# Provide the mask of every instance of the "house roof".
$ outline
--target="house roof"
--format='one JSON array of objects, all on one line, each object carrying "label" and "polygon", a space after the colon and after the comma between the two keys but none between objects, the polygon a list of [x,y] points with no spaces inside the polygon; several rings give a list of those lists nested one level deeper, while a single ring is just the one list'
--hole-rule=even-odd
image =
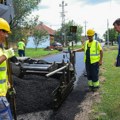
[{"label": "house roof", "polygon": [[49,35],[54,35],[56,31],[51,28],[47,26],[42,23],[40,23],[40,24],[36,26],[36,29],[40,30],[44,30],[48,32]]}]

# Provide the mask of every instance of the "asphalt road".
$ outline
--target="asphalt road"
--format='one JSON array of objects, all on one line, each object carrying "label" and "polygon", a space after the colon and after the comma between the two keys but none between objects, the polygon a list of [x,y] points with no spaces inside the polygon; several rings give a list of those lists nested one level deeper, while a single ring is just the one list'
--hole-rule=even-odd
[{"label": "asphalt road", "polygon": [[[74,53],[76,54],[76,61],[75,65],[76,73],[76,82],[82,74],[85,69],[85,65],[84,61],[83,57],[84,59],[84,52],[78,52]],[[62,62],[63,58],[65,62],[69,61],[69,54],[67,53],[61,52],[61,53],[54,55],[48,56],[44,58],[43,59],[49,62],[54,62],[54,61],[58,62]],[[104,43],[101,43],[102,47],[104,46]]]},{"label": "asphalt road", "polygon": [[[82,52],[76,52],[76,62],[75,66],[76,70],[76,78],[77,78],[74,85],[75,85],[73,90],[66,99],[61,106],[58,111],[47,110],[45,111],[44,109],[42,110],[45,106],[44,103],[46,104],[48,100],[49,102],[48,96],[49,96],[46,91],[47,89],[44,86],[46,86],[49,88],[48,85],[48,81],[51,86],[53,87],[53,84],[55,84],[55,79],[53,83],[49,80],[43,80],[44,83],[46,81],[47,85],[44,84],[43,82],[41,86],[39,86],[40,82],[38,81],[42,78],[36,78],[33,74],[33,78],[32,76],[25,76],[29,78],[29,81],[23,80],[19,80],[19,78],[13,78],[18,81],[16,83],[17,94],[19,94],[19,91],[25,91],[21,93],[25,97],[22,97],[22,98],[26,99],[23,102],[23,99],[21,102],[21,98],[18,98],[18,103],[25,102],[23,103],[27,105],[24,105],[26,111],[31,110],[32,110],[29,114],[29,112],[26,114],[22,114],[18,115],[18,120],[74,120],[75,114],[79,112],[79,110],[77,107],[81,102],[83,99],[85,94],[81,89],[85,87],[84,82],[86,82],[86,80],[80,79],[80,75],[81,76],[83,72],[85,67],[84,66],[83,57],[84,53]],[[58,62],[62,62],[63,58],[65,62],[69,61],[69,55],[70,54],[61,52],[62,53],[43,58],[43,60],[50,62],[54,62],[54,61]],[[35,104],[38,104],[41,109],[40,111],[36,112],[31,112],[34,111],[34,106],[35,110],[37,105],[35,105]],[[41,103],[42,103],[41,106],[43,107],[40,107],[40,105],[41,104],[36,102],[35,96],[40,97],[36,99],[39,101],[40,99]],[[19,111],[21,109],[20,105],[18,104]],[[41,101],[43,97],[44,97],[45,95],[45,97],[44,101]],[[26,86],[31,87],[26,89]],[[45,90],[43,91],[42,87],[44,87]],[[26,93],[31,93],[31,95],[29,94],[24,94]],[[18,96],[21,97],[21,94],[19,95]],[[23,111],[23,106],[22,109],[21,111]],[[31,98],[31,96],[33,97],[35,98]],[[72,108],[72,112],[70,111]],[[45,105],[47,106],[50,104]],[[34,85],[33,86],[33,87],[30,86]],[[77,102],[74,101],[78,100],[77,101]],[[34,81],[37,80],[36,82]],[[49,90],[50,92],[50,89],[47,90]],[[39,92],[41,91],[42,93]],[[30,90],[31,88],[31,92]],[[28,99],[29,97],[29,101]],[[32,104],[34,103],[34,105]],[[29,106],[29,110],[28,108]],[[65,112],[66,110],[66,114]],[[22,81],[24,82],[21,82]],[[23,90],[20,90],[21,89]],[[26,100],[26,103],[25,101]]]},{"label": "asphalt road", "polygon": [[[59,109],[59,110],[54,113],[53,114],[49,120],[74,120],[76,115],[77,114],[81,111],[80,110],[78,107],[83,100],[84,100],[86,93],[84,90],[86,88],[87,84],[87,82],[86,77],[82,76],[83,72],[84,72],[85,66],[83,59],[84,55],[84,52],[76,52],[75,55],[76,59],[75,63],[76,75],[76,80],[74,84],[74,88],[73,90],[66,99],[63,103]],[[60,53],[60,54],[53,55],[53,56],[46,57],[43,59],[49,62],[52,62],[57,61],[55,62],[60,62],[64,59],[65,63],[67,61],[69,61],[69,54],[64,53]],[[77,119],[80,120],[80,118]],[[63,57],[64,56],[66,57]]]},{"label": "asphalt road", "polygon": [[[75,53],[76,55],[76,59],[75,57],[76,61],[75,65],[76,73],[76,80],[78,80],[78,79],[82,74],[85,68],[85,65],[83,60],[84,52],[77,52]],[[50,62],[55,62],[53,61],[58,62],[62,62],[63,58],[65,62],[69,61],[69,54],[67,53],[60,52],[62,53],[50,56],[43,58],[43,60]]]},{"label": "asphalt road", "polygon": [[[85,119],[83,114],[79,114],[82,112],[87,113],[85,112],[84,111],[85,107],[82,107],[81,104],[86,98],[86,95],[87,93],[85,89],[88,87],[87,84],[87,78],[81,74],[84,72],[85,66],[83,59],[84,53],[82,52],[77,52],[76,55],[76,62],[75,66],[76,70],[76,75],[77,81],[76,79],[75,85],[73,90],[68,96],[61,106],[58,110],[53,112],[52,110],[46,111],[39,111],[35,113],[35,112],[27,114],[25,114],[18,116],[18,120],[87,120],[89,119]],[[58,54],[50,56],[43,58],[45,60],[49,62],[54,62],[54,61],[58,62],[62,62],[63,58],[65,61],[69,61],[69,55],[65,53],[61,53],[59,54]],[[34,84],[35,88],[41,88],[41,85],[40,87],[36,87],[37,86],[39,85],[37,82],[35,86]],[[45,90],[43,93],[44,96],[45,92]],[[87,106],[89,106],[88,104],[87,102]],[[41,99],[40,95],[39,98]],[[31,79],[33,79],[32,76]],[[39,90],[38,92],[40,93]],[[41,89],[40,91],[42,91]],[[86,114],[85,115],[86,117]]]}]

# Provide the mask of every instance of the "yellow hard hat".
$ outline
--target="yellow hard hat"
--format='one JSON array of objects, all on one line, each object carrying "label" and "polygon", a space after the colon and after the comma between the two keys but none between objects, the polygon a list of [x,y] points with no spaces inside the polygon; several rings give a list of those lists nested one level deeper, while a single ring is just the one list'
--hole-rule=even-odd
[{"label": "yellow hard hat", "polygon": [[95,32],[93,29],[88,29],[87,32],[87,36],[94,36]]},{"label": "yellow hard hat", "polygon": [[11,33],[9,24],[5,19],[1,18],[0,19],[0,29],[3,30],[8,31],[6,32]]},{"label": "yellow hard hat", "polygon": [[24,37],[23,39],[22,37],[22,41],[25,41]]}]

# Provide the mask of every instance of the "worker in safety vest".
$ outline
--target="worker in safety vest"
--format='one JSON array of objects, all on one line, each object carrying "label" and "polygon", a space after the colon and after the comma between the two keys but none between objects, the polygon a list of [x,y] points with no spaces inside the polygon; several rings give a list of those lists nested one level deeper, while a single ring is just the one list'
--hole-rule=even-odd
[{"label": "worker in safety vest", "polygon": [[7,59],[8,59],[14,56],[15,55],[13,50],[12,48],[5,50],[3,44],[4,46],[5,41],[8,36],[9,33],[11,33],[10,28],[10,27],[7,21],[2,18],[0,18],[0,120],[12,120],[12,116],[9,104],[6,98],[6,93],[7,95],[8,88],[10,88],[10,85],[8,80],[7,69]]},{"label": "worker in safety vest", "polygon": [[118,38],[118,53],[115,64],[116,67],[120,67],[120,18],[116,19],[113,23],[113,24],[115,31],[117,31],[119,33]]},{"label": "worker in safety vest", "polygon": [[18,45],[18,54],[20,57],[24,57],[25,55],[25,42],[24,44],[25,40],[26,39],[21,39],[23,40],[19,41],[17,47]]},{"label": "worker in safety vest", "polygon": [[86,40],[82,47],[82,48],[72,51],[75,52],[79,52],[84,51],[84,58],[86,69],[88,81],[89,91],[93,91],[94,92],[98,90],[99,86],[99,81],[98,77],[99,69],[99,65],[103,65],[102,64],[103,53],[102,48],[99,42],[93,39],[95,32],[94,30],[90,29],[89,30],[88,28],[87,33],[88,40]]}]

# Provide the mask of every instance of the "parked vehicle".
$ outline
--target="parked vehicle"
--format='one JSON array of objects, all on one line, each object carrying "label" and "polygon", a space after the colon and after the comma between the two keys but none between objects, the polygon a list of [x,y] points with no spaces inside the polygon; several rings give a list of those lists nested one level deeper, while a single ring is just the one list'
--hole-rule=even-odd
[{"label": "parked vehicle", "polygon": [[57,50],[62,51],[63,49],[63,45],[62,44],[58,42],[54,42],[51,46],[52,48]]}]

